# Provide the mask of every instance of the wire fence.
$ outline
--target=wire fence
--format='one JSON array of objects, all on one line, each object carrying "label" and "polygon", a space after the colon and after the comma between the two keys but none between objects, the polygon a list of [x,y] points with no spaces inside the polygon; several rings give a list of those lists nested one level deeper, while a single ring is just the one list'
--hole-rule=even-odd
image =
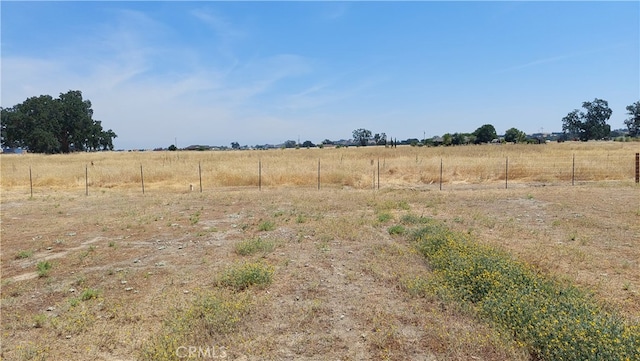
[{"label": "wire fence", "polygon": [[596,154],[562,154],[528,153],[448,155],[412,153],[399,156],[389,152],[360,154],[335,152],[329,155],[316,152],[299,157],[279,156],[267,156],[268,151],[257,151],[246,155],[220,156],[177,154],[166,154],[152,158],[113,160],[107,157],[95,161],[80,157],[57,162],[26,164],[3,157],[1,184],[4,191],[11,189],[22,190],[26,188],[31,196],[61,189],[83,191],[85,195],[98,191],[104,192],[110,189],[137,189],[143,194],[151,192],[191,192],[222,191],[226,189],[253,189],[262,190],[280,187],[290,187],[310,189],[385,189],[408,188],[442,190],[522,187],[548,185],[576,185],[600,182],[640,182],[640,152],[603,152]]}]

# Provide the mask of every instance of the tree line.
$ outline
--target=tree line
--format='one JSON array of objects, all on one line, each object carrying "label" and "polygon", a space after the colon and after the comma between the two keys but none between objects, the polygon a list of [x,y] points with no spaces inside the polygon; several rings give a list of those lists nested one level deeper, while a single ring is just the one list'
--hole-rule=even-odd
[{"label": "tree line", "polygon": [[[560,140],[597,140],[611,138],[611,126],[607,123],[613,113],[606,100],[596,98],[591,102],[583,102],[582,106],[583,110],[575,109],[567,114],[562,120],[562,126],[563,134]],[[495,127],[490,124],[485,124],[471,133],[447,133],[440,137],[419,140],[414,137],[401,142],[403,144],[420,145],[458,145],[487,143],[497,140],[498,136]],[[377,144],[389,145],[393,146],[399,143],[393,137],[388,144],[385,133],[380,133],[385,137],[373,136],[370,130],[362,128],[353,131],[352,135],[354,143],[361,146]],[[628,117],[624,122],[630,137],[640,137],[640,100],[626,107]],[[540,142],[536,139],[531,139],[522,131],[515,128],[509,128],[504,135],[504,141],[514,143]]]},{"label": "tree line", "polygon": [[81,91],[77,90],[71,90],[66,93],[61,93],[57,99],[49,95],[43,95],[36,97],[30,97],[23,102],[8,108],[1,108],[0,139],[3,147],[17,148],[21,147],[36,153],[68,153],[74,151],[84,151],[113,150],[113,139],[117,137],[116,133],[112,129],[104,130],[100,121],[93,119],[93,113],[91,101],[83,99]]}]

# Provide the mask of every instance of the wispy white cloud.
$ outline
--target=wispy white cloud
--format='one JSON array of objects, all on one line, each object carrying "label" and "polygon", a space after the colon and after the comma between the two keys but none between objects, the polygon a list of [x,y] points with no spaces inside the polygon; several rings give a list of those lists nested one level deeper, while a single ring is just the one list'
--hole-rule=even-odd
[{"label": "wispy white cloud", "polygon": [[503,73],[521,70],[524,69],[541,65],[553,63],[567,59],[571,57],[571,55],[560,55],[551,57],[543,58],[532,61],[526,63],[513,66],[499,70],[495,73]]},{"label": "wispy white cloud", "polygon": [[[339,78],[337,77],[333,79],[314,84],[296,93],[286,96],[281,108],[294,111],[307,110],[313,110],[324,106],[331,105],[353,99],[361,96],[369,90],[381,84],[385,79],[378,77],[371,77],[362,79],[354,80],[350,78]],[[354,82],[351,84],[344,84],[348,82]]]},{"label": "wispy white cloud", "polygon": [[630,45],[628,44],[616,43],[618,44],[611,44],[607,46],[583,51],[578,51],[566,54],[565,54],[537,59],[529,62],[513,66],[498,70],[496,73],[502,73],[515,71],[547,64],[550,64],[559,62],[574,58],[586,56],[595,54],[599,53],[608,52],[615,49]]},{"label": "wispy white cloud", "polygon": [[347,15],[351,4],[344,2],[326,2],[325,5],[324,11],[321,12],[323,18],[330,20],[334,20],[339,19]]},{"label": "wispy white cloud", "polygon": [[[50,55],[39,57],[2,57],[2,106],[9,106],[22,102],[28,97],[43,94],[57,95],[71,89],[81,89],[85,98],[92,101],[95,118],[103,121],[103,126],[114,129],[119,135],[115,142],[116,147],[150,147],[170,144],[174,138],[198,140],[205,143],[220,144],[220,139],[239,139],[245,137],[269,139],[269,135],[288,127],[287,121],[269,113],[276,105],[262,102],[259,109],[252,101],[257,97],[273,98],[281,83],[311,72],[312,68],[308,59],[295,54],[275,54],[270,56],[236,60],[233,64],[208,64],[197,47],[185,49],[183,45],[160,40],[172,30],[147,15],[129,11],[115,13],[117,20],[105,25],[97,25],[95,33],[83,35],[75,44],[61,45]],[[240,33],[219,18],[198,14],[211,25],[228,36],[233,37]],[[170,53],[178,67],[174,69],[161,69],[162,58]],[[238,127],[239,122],[243,122],[247,126]],[[186,50],[188,59],[183,59]]]},{"label": "wispy white cloud", "polygon": [[247,35],[246,33],[237,27],[223,16],[218,14],[210,9],[201,9],[190,10],[190,14],[215,31],[215,32],[223,41],[230,41],[240,39]]}]

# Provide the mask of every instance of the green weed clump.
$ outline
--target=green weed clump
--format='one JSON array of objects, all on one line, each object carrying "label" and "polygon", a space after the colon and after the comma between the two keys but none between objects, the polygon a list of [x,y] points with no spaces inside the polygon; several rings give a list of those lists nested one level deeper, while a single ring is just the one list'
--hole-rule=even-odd
[{"label": "green weed clump", "polygon": [[170,310],[159,332],[149,339],[141,348],[140,359],[154,361],[181,360],[186,357],[178,351],[188,345],[214,345],[215,349],[209,348],[204,355],[213,358],[225,358],[224,336],[236,331],[244,316],[248,314],[251,307],[251,300],[250,295],[243,293],[233,293],[216,290],[197,295],[195,301],[185,308],[176,307]]},{"label": "green weed clump", "polygon": [[231,267],[224,272],[220,280],[220,285],[231,288],[237,291],[241,291],[251,286],[256,286],[263,287],[268,285],[272,282],[273,270],[270,266],[257,262],[259,263],[245,263],[234,266]]},{"label": "green weed clump", "polygon": [[383,212],[383,213],[378,214],[377,218],[378,222],[383,223],[385,223],[393,219],[393,215],[387,212]]},{"label": "green weed clump", "polygon": [[30,257],[33,255],[33,251],[29,250],[22,250],[18,252],[15,257],[17,259],[25,259]]},{"label": "green weed clump", "polygon": [[44,277],[48,276],[49,271],[52,267],[52,264],[48,261],[41,261],[36,264],[37,269],[37,272],[39,277]]},{"label": "green weed clump", "polygon": [[431,219],[426,217],[414,215],[415,214],[406,214],[401,217],[400,222],[407,225],[413,225],[426,224],[432,221],[431,220]]},{"label": "green weed clump", "polygon": [[[640,325],[629,323],[613,312],[605,309],[588,294],[574,286],[563,283],[542,274],[526,264],[515,260],[505,253],[490,247],[479,244],[461,234],[453,233],[441,225],[433,223],[415,232],[414,237],[418,251],[425,256],[435,276],[430,285],[431,291],[444,298],[468,305],[476,312],[512,334],[517,342],[528,350],[533,359],[548,360],[640,360]],[[424,285],[420,285],[417,289],[424,289]]]},{"label": "green weed clump", "polygon": [[85,289],[87,290],[83,291],[80,297],[81,300],[86,301],[87,301],[94,298],[98,298],[99,294],[99,291],[95,289]]},{"label": "green weed clump", "polygon": [[261,231],[270,231],[275,229],[275,222],[267,220],[266,221],[262,221],[258,226],[258,230]]},{"label": "green weed clump", "polygon": [[261,252],[265,254],[271,252],[275,247],[273,242],[260,239],[261,238],[254,238],[252,239],[244,240],[240,242],[235,245],[235,252],[240,255],[245,256]]},{"label": "green weed clump", "polygon": [[401,225],[395,225],[388,228],[388,233],[391,235],[401,235],[405,233],[405,227]]}]

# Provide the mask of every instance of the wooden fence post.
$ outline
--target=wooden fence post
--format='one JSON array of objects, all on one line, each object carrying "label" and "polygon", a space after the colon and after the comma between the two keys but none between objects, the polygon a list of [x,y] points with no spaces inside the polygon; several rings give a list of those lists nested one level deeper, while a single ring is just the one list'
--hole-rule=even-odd
[{"label": "wooden fence post", "polygon": [[380,188],[380,162],[378,157],[377,166],[377,179],[378,183],[377,187],[379,191]]},{"label": "wooden fence post", "polygon": [[508,189],[508,157],[506,157],[505,170],[505,189]]},{"label": "wooden fence post", "polygon": [[575,185],[575,154],[573,154],[572,159],[572,186]]},{"label": "wooden fence post", "polygon": [[439,185],[439,189],[442,190],[443,174],[443,161],[441,157],[440,168],[440,176]]},{"label": "wooden fence post", "polygon": [[85,165],[85,195],[88,196],[88,167],[89,166]]},{"label": "wooden fence post", "polygon": [[31,198],[33,198],[33,189],[32,174],[32,170],[30,165],[29,167],[29,174],[30,186],[30,190]]},{"label": "wooden fence post", "polygon": [[640,183],[640,153],[636,153],[636,184]]},{"label": "wooden fence post", "polygon": [[141,177],[142,191],[143,195],[145,192],[144,181],[143,172],[143,168],[142,163],[140,167]]},{"label": "wooden fence post", "polygon": [[200,192],[201,194],[203,190],[202,185],[202,174],[201,167],[201,163],[199,160],[199,182],[200,188]]},{"label": "wooden fence post", "polygon": [[262,167],[261,164],[261,160],[259,160],[259,190],[261,190],[261,171]]}]

